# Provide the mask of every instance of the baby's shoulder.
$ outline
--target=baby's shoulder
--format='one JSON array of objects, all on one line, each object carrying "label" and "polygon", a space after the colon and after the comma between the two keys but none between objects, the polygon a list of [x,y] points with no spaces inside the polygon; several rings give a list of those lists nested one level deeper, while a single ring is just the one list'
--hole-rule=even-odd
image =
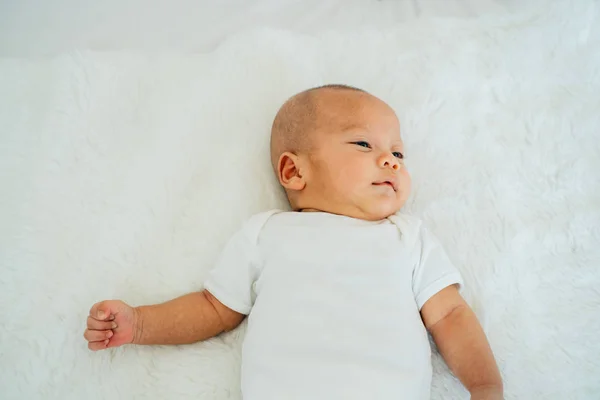
[{"label": "baby's shoulder", "polygon": [[416,249],[422,251],[441,246],[440,242],[433,232],[426,225],[423,220],[417,217],[398,213],[388,218],[398,227],[400,233],[399,237],[404,246],[410,249]]},{"label": "baby's shoulder", "polygon": [[[419,238],[423,223],[421,219],[415,216],[399,213],[397,213],[387,218],[398,228],[400,233],[400,237],[403,242],[411,242]],[[411,244],[413,243],[406,243]]]},{"label": "baby's shoulder", "polygon": [[419,226],[422,224],[422,220],[419,217],[402,213],[398,212],[387,218],[393,221],[395,224],[396,222],[409,226]]},{"label": "baby's shoulder", "polygon": [[242,235],[248,240],[254,244],[258,243],[257,242],[261,232],[269,219],[274,215],[284,211],[277,209],[273,209],[271,210],[257,213],[251,216],[244,222],[242,226],[238,232],[238,235]]}]

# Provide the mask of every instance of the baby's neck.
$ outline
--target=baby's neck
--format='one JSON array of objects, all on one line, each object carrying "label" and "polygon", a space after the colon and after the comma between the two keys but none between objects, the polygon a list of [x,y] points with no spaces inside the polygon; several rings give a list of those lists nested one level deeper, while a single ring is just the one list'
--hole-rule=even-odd
[{"label": "baby's neck", "polygon": [[362,218],[358,216],[348,215],[348,214],[330,211],[328,211],[312,208],[304,208],[302,209],[298,209],[294,210],[295,212],[304,213],[324,213],[343,216],[346,217],[352,218],[365,221],[371,221],[371,222],[383,220],[387,218],[387,217],[376,219]]},{"label": "baby's neck", "polygon": [[324,212],[324,211],[316,209],[308,208],[304,208],[306,209],[302,209],[296,210],[299,212]]}]

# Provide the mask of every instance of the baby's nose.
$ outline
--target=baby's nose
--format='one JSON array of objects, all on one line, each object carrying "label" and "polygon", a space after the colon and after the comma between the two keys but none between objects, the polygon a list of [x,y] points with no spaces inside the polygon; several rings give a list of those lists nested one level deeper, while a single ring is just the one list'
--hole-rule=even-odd
[{"label": "baby's nose", "polygon": [[392,154],[384,154],[380,159],[380,166],[383,168],[390,168],[394,170],[398,170],[400,166],[398,159]]}]

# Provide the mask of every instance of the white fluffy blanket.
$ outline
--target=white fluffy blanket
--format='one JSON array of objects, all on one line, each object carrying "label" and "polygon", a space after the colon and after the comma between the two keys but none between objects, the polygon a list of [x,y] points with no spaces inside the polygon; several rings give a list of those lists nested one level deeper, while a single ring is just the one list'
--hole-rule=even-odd
[{"label": "white fluffy blanket", "polygon": [[[102,299],[120,298],[134,305],[159,302],[199,288],[225,240],[252,213],[286,204],[269,168],[268,139],[270,124],[279,105],[292,93],[322,83],[345,83],[365,88],[389,102],[399,113],[407,146],[407,163],[414,177],[414,192],[404,212],[421,216],[436,233],[467,280],[466,295],[485,328],[505,379],[507,399],[591,399],[600,397],[600,59],[600,30],[598,2],[582,0],[556,3],[530,14],[468,21],[429,20],[390,29],[307,36],[272,30],[255,30],[230,39],[210,54],[69,53],[49,59],[2,59],[0,63],[0,396],[4,399],[239,399],[240,347],[245,327],[200,344],[175,347],[130,347],[97,353],[88,352],[82,335],[89,306]],[[435,353],[433,399],[468,398],[466,393]]]}]

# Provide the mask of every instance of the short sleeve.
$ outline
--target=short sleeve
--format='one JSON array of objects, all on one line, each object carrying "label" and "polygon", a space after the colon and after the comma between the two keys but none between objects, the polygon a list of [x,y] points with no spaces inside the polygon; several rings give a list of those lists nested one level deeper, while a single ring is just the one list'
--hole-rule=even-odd
[{"label": "short sleeve", "polygon": [[420,247],[420,256],[413,272],[413,291],[419,311],[429,299],[443,289],[454,284],[458,284],[460,288],[464,284],[461,275],[451,262],[439,241],[430,231],[421,224],[419,231],[419,238],[418,243]]},{"label": "short sleeve", "polygon": [[249,314],[254,302],[253,293],[253,284],[258,279],[261,268],[261,262],[258,247],[258,236],[265,222],[276,210],[253,216],[226,244],[204,284],[204,288],[208,291],[227,307],[242,314]]}]

